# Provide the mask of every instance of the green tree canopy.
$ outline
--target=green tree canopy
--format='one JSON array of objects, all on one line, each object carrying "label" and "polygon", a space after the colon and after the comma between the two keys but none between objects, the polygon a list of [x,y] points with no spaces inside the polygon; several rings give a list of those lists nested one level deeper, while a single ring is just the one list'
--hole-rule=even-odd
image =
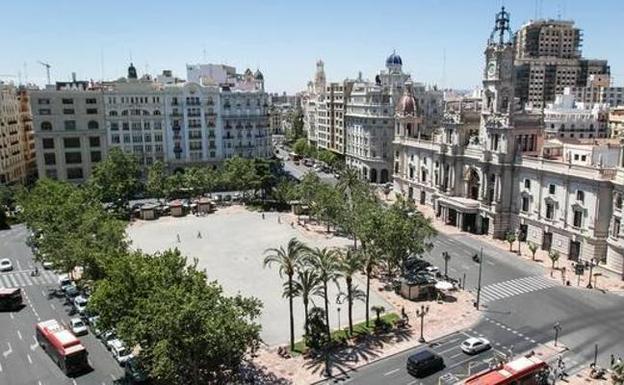
[{"label": "green tree canopy", "polygon": [[155,198],[159,198],[168,197],[167,184],[167,174],[165,166],[162,161],[156,161],[149,168],[147,174],[146,189],[149,195]]}]

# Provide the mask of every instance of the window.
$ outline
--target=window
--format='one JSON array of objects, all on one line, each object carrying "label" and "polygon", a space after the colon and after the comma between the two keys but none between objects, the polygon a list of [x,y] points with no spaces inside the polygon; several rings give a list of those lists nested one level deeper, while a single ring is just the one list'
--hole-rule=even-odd
[{"label": "window", "polygon": [[43,105],[49,105],[50,103],[50,99],[45,98],[42,98],[38,99],[38,104]]},{"label": "window", "polygon": [[51,110],[48,108],[44,109],[39,109],[39,115],[49,115],[51,114]]},{"label": "window", "polygon": [[557,187],[553,184],[550,184],[549,187],[549,194],[555,194],[556,188]]},{"label": "window", "polygon": [[76,137],[71,137],[69,138],[64,138],[64,147],[67,148],[80,148],[80,138]]},{"label": "window", "polygon": [[582,155],[581,157],[581,161],[584,161],[582,162],[586,161],[587,156],[586,155]]},{"label": "window", "polygon": [[98,112],[99,111],[95,108],[89,108],[86,110],[86,114],[91,115],[97,114]]},{"label": "window", "polygon": [[109,112],[109,116],[118,116],[118,112],[113,110]]},{"label": "window", "polygon": [[98,137],[89,137],[89,141],[90,147],[99,147],[100,145],[100,138]]},{"label": "window", "polygon": [[54,139],[52,138],[44,138],[43,137],[42,142],[43,149],[53,149],[54,147]]},{"label": "window", "polygon": [[83,172],[82,168],[68,168],[67,171],[67,178],[70,179],[82,179],[83,177]]},{"label": "window", "polygon": [[96,121],[89,121],[88,124],[88,129],[98,129],[99,127],[99,123]]},{"label": "window", "polygon": [[64,121],[64,126],[65,130],[76,130],[76,123],[74,120],[70,120],[68,121]]},{"label": "window", "polygon": [[67,98],[63,98],[62,100],[62,104],[68,105],[69,104],[73,104],[73,99]]},{"label": "window", "polygon": [[65,153],[65,160],[66,164],[77,164],[82,163],[81,154],[80,152],[69,152]]},{"label": "window", "polygon": [[554,207],[553,203],[549,202],[547,202],[546,205],[546,218],[549,219],[553,219],[554,217]]},{"label": "window", "polygon": [[52,124],[50,122],[46,121],[45,121],[41,123],[41,127],[40,125],[42,131],[51,131],[52,129]]},{"label": "window", "polygon": [[112,135],[111,138],[111,142],[114,144],[119,144],[120,142],[120,136],[118,135]]},{"label": "window", "polygon": [[45,165],[55,165],[56,163],[55,154],[53,153],[44,153],[44,161]]},{"label": "window", "polygon": [[581,210],[576,210],[574,211],[573,226],[579,228],[582,226],[582,222],[583,214]]},{"label": "window", "polygon": [[119,129],[119,124],[116,122],[111,122],[111,123],[110,127],[111,131],[118,131]]},{"label": "window", "polygon": [[101,152],[99,151],[91,151],[90,156],[91,162],[94,163],[100,162],[102,157],[101,156]]},{"label": "window", "polygon": [[531,183],[530,179],[525,179],[524,181],[524,185],[525,189],[530,189],[531,187]]},{"label": "window", "polygon": [[619,235],[620,229],[620,219],[618,218],[614,218],[612,230],[612,235],[613,237],[617,237]]},{"label": "window", "polygon": [[73,109],[65,108],[67,109],[63,109],[63,114],[67,115],[71,115],[75,114],[75,110]]},{"label": "window", "polygon": [[616,193],[615,203],[615,207],[618,209],[622,209],[623,199],[622,200],[622,195],[618,193],[617,195]]},{"label": "window", "polygon": [[94,98],[88,98],[85,100],[86,104],[97,104],[97,100]]},{"label": "window", "polygon": [[577,201],[584,202],[584,192],[581,190],[577,190],[577,192],[576,197]]},{"label": "window", "polygon": [[525,196],[523,197],[522,198],[522,206],[521,210],[524,212],[528,212],[529,210],[529,197]]}]

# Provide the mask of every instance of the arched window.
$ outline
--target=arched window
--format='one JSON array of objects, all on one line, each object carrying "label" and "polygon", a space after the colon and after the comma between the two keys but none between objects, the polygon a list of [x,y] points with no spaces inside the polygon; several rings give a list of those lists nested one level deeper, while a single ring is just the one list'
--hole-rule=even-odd
[{"label": "arched window", "polygon": [[123,110],[121,114],[123,116],[128,116],[129,113],[128,110]]},{"label": "arched window", "polygon": [[109,112],[109,116],[118,116],[118,112],[114,110],[113,110]]},{"label": "arched window", "polygon": [[154,110],[153,115],[160,115],[160,111],[158,110]]},{"label": "arched window", "polygon": [[617,209],[621,209],[622,207],[623,200],[622,195],[618,193],[616,196],[615,202],[615,206]]},{"label": "arched window", "polygon": [[147,110],[143,110],[142,113],[144,116],[149,116],[150,114],[151,113]]},{"label": "arched window", "polygon": [[45,121],[41,123],[41,130],[44,131],[51,131],[52,129],[52,124],[50,122],[46,121]]},{"label": "arched window", "polygon": [[584,192],[581,190],[577,190],[577,201],[584,202]]},{"label": "arched window", "polygon": [[97,121],[89,121],[88,124],[88,129],[98,129],[99,127],[99,125]]}]

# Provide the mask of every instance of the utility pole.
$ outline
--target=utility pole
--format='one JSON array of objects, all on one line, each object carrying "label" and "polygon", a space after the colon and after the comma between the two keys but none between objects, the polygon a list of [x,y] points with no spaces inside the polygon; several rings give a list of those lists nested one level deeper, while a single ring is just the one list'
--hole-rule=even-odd
[{"label": "utility pole", "polygon": [[478,311],[479,309],[480,304],[481,288],[482,276],[483,256],[483,250],[481,247],[480,251],[479,270],[478,280],[477,295],[476,303],[475,306]]},{"label": "utility pole", "polygon": [[42,61],[38,61],[38,63],[46,68],[47,82],[47,84],[51,84],[50,70],[51,66],[50,64]]},{"label": "utility pole", "polygon": [[553,327],[553,328],[555,331],[555,332],[554,346],[557,346],[558,339],[559,333],[561,330],[561,326],[559,322],[556,322]]}]

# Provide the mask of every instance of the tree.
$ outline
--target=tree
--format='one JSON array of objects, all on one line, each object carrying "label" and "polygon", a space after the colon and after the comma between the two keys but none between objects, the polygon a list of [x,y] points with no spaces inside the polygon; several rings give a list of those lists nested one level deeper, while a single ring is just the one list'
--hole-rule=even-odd
[{"label": "tree", "polygon": [[296,192],[295,191],[296,188],[293,182],[283,179],[277,183],[277,184],[273,189],[271,194],[272,198],[280,204],[285,205],[292,200],[295,199]]},{"label": "tree", "polygon": [[612,366],[611,369],[611,378],[613,382],[614,385],[624,385],[624,363],[620,357]]},{"label": "tree", "polygon": [[229,187],[238,191],[242,191],[244,196],[247,192],[245,191],[256,188],[255,182],[256,182],[258,178],[253,160],[236,156],[229,159],[225,162],[223,173],[224,179]]},{"label": "tree", "polygon": [[376,305],[371,308],[375,313],[376,315],[375,325],[380,325],[381,321],[380,315],[386,311],[385,307],[380,305]]},{"label": "tree", "polygon": [[538,245],[536,243],[532,242],[528,242],[528,247],[532,255],[532,260],[535,261],[535,255],[538,249]]},{"label": "tree", "polygon": [[191,264],[175,249],[152,255],[134,252],[116,260],[107,266],[107,277],[96,284],[87,308],[99,314],[98,325],[104,329],[114,328],[119,336],[131,347],[140,346],[140,353],[138,357],[156,384],[186,384],[225,383],[228,374],[236,371],[247,353],[253,353],[258,347],[260,326],[256,321],[260,314],[261,304],[257,299],[239,296],[226,297],[217,282],[208,282],[205,273],[197,270],[197,261]]},{"label": "tree", "polygon": [[166,198],[167,184],[167,174],[165,166],[162,161],[156,161],[148,168],[147,176],[146,189],[149,195],[155,198]]},{"label": "tree", "polygon": [[287,275],[287,289],[289,304],[290,328],[290,344],[291,350],[294,350],[294,324],[293,301],[294,294],[293,279],[295,272],[299,267],[302,261],[303,253],[307,250],[306,246],[295,238],[291,238],[285,249],[282,245],[278,248],[272,248],[265,250],[264,267],[274,264],[278,264],[280,277]]},{"label": "tree", "polygon": [[344,207],[344,202],[341,195],[339,193],[333,186],[325,183],[321,183],[316,190],[313,199],[311,206],[311,212],[318,218],[326,223],[327,227],[327,232],[329,232],[332,224],[336,224],[341,211]]},{"label": "tree", "polygon": [[338,267],[341,274],[345,278],[347,292],[346,297],[348,308],[348,315],[349,331],[352,336],[353,333],[353,326],[352,311],[354,298],[363,296],[363,293],[358,293],[353,285],[353,278],[356,273],[363,269],[365,261],[363,254],[348,250],[345,252],[339,251],[337,252],[339,263]]},{"label": "tree", "polygon": [[553,274],[553,270],[555,269],[555,263],[559,260],[560,256],[559,252],[555,250],[550,250],[549,255],[549,257],[551,261],[551,278]]},{"label": "tree", "polygon": [[450,261],[451,257],[449,253],[445,251],[445,252],[442,253],[442,256],[444,260],[445,265],[444,268],[444,275],[446,279],[448,276],[448,262]]},{"label": "tree", "polygon": [[141,172],[137,161],[134,155],[126,153],[117,147],[113,147],[109,152],[106,158],[95,166],[91,176],[87,184],[98,194],[101,201],[107,203],[111,203],[118,215],[128,215],[128,202],[135,194],[141,190],[140,180]]},{"label": "tree", "polygon": [[325,248],[321,249],[317,247],[316,249],[310,250],[306,256],[306,261],[316,272],[319,276],[323,284],[323,299],[324,299],[327,335],[331,336],[329,320],[329,308],[328,285],[330,281],[335,283],[338,286],[337,280],[340,276],[339,270],[340,266],[335,250]]},{"label": "tree", "polygon": [[517,238],[514,232],[509,231],[509,232],[506,233],[505,238],[506,240],[509,244],[509,250],[511,253],[513,243],[515,242]]},{"label": "tree", "polygon": [[255,159],[254,163],[256,179],[252,185],[254,190],[261,190],[263,199],[268,195],[268,192],[272,190],[278,183],[278,179],[276,175],[281,169],[281,162],[262,159]]},{"label": "tree", "polygon": [[328,328],[325,322],[326,318],[326,313],[321,307],[314,307],[310,310],[307,322],[310,331],[305,337],[306,344],[310,349],[318,350],[322,348],[324,342],[328,341],[332,337],[327,332]]},{"label": "tree", "polygon": [[381,251],[376,248],[374,244],[369,244],[368,246],[362,249],[362,253],[364,253],[364,266],[363,266],[366,277],[365,308],[366,306],[366,326],[369,327],[369,311],[370,289],[370,281],[373,271],[378,265],[379,261],[381,257]]},{"label": "tree", "polygon": [[292,147],[294,152],[298,155],[304,156],[309,153],[309,146],[307,142],[307,139],[303,138],[298,138]]},{"label": "tree", "polygon": [[292,282],[292,293],[288,291],[290,290],[288,282],[284,282],[284,296],[290,297],[291,295],[294,297],[298,296],[302,298],[304,308],[305,326],[304,324],[305,335],[309,334],[308,322],[309,316],[308,309],[311,296],[322,295],[321,287],[322,283],[320,278],[316,272],[310,269],[305,270],[300,270],[297,272],[298,278]]}]

